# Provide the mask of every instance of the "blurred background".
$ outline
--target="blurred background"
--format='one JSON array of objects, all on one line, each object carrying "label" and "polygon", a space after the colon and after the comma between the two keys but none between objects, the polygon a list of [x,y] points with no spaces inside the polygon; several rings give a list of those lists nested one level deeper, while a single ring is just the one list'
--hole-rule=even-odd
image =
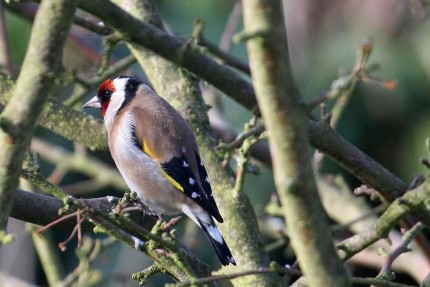
[{"label": "blurred background", "polygon": [[[373,48],[369,62],[379,66],[371,75],[381,81],[394,80],[398,83],[394,90],[388,90],[377,81],[358,84],[336,127],[339,133],[405,181],[410,182],[414,176],[428,173],[427,169],[419,161],[419,157],[428,157],[425,141],[430,133],[430,52],[430,25],[426,1],[410,0],[359,0],[337,1],[333,0],[305,1],[285,0],[285,19],[288,35],[291,61],[298,88],[304,101],[308,102],[330,89],[332,82],[340,76],[349,74],[354,67],[357,47],[364,36],[372,38]],[[195,20],[200,18],[204,23],[204,37],[218,45],[226,28],[226,24],[235,6],[235,1],[221,0],[216,1],[198,0],[156,0],[160,15],[170,33],[187,38],[192,34]],[[77,153],[82,147],[39,127],[35,136],[41,141],[36,143],[34,150],[40,153],[42,173],[69,192],[78,197],[95,197],[109,195],[120,195],[126,188],[90,184],[90,178],[82,172],[70,171],[62,174],[57,162],[49,158],[49,150],[57,146],[69,153]],[[284,227],[281,218],[265,215],[265,208],[276,193],[270,168],[265,164],[255,160],[260,171],[258,175],[249,175],[246,180],[246,190],[261,221],[266,226],[261,230],[271,258],[282,264],[293,264],[295,259],[287,243],[273,246],[278,240],[277,232]],[[9,225],[10,231],[16,234],[17,240],[13,245],[3,246],[0,255],[0,271],[35,285],[47,285],[33,246],[32,241],[22,222],[11,220]],[[93,263],[94,281],[99,286],[138,286],[137,282],[131,279],[131,273],[140,271],[151,264],[150,259],[121,244],[114,244]],[[70,72],[75,71],[82,77],[89,79],[94,76],[101,62],[102,40],[100,36],[74,25],[64,56],[65,69]],[[31,21],[37,6],[30,4],[3,5],[11,54],[11,73],[15,78],[19,73],[31,31]],[[245,122],[249,121],[251,114],[227,97],[216,94],[202,82],[202,88],[216,113],[212,116],[214,121],[220,120],[230,129],[240,132]],[[185,244],[200,258],[215,268],[218,264],[212,252],[206,252],[209,244],[203,234],[184,219],[178,228]],[[65,253],[55,250],[61,258],[65,274],[74,270],[79,262],[79,256],[75,254],[76,242],[71,240]],[[343,175],[350,190],[362,184],[330,160],[325,160],[321,170],[322,174]],[[246,44],[232,42],[230,50],[232,54],[247,62]],[[374,277],[379,271],[377,267],[364,264],[350,269]],[[124,45],[119,45],[114,51],[112,63],[126,56],[130,53]],[[110,155],[105,153],[90,153],[110,168],[114,168]],[[64,240],[70,235],[56,228],[51,233],[55,244]],[[144,71],[136,64],[128,68],[125,73],[144,77]],[[153,278],[149,286],[159,286],[172,280],[160,275]],[[57,94],[58,99],[66,101],[75,88],[71,86]],[[403,282],[413,284],[417,278],[410,274],[405,274],[400,277]],[[240,20],[235,30],[239,32],[243,28]],[[84,99],[89,99],[96,91],[90,91]],[[96,110],[92,115],[102,117]],[[90,234],[86,235],[95,238],[104,238]],[[77,109],[81,106],[80,102],[75,105]]]}]

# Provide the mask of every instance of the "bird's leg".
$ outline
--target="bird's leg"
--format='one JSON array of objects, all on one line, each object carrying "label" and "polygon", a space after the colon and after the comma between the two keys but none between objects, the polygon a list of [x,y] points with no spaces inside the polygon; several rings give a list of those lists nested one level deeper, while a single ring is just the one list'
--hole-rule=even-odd
[{"label": "bird's leg", "polygon": [[154,212],[154,214],[159,218],[157,219],[161,222],[166,222],[166,220],[164,218],[162,213],[158,212]]},{"label": "bird's leg", "polygon": [[149,209],[148,211],[148,215],[152,216],[156,218],[157,218],[160,223],[165,222],[167,222],[164,218],[162,213],[160,212],[159,212]]}]

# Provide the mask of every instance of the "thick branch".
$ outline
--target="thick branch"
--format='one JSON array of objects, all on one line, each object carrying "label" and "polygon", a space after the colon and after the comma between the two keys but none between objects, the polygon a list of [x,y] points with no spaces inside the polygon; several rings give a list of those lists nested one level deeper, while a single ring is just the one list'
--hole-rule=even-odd
[{"label": "thick branch", "polygon": [[14,94],[0,117],[0,230],[5,228],[16,190],[22,162],[37,120],[50,93],[51,88],[56,75],[62,71],[61,60],[63,47],[75,9],[76,0],[45,0],[41,4],[35,19],[29,45],[23,65],[23,69],[18,77],[17,84]]},{"label": "thick branch", "polygon": [[252,85],[237,73],[233,70],[219,64],[211,58],[203,55],[195,49],[186,40],[171,36],[165,32],[135,18],[114,4],[103,0],[97,0],[87,1],[81,0],[79,6],[83,9],[98,17],[121,33],[123,37],[152,51],[173,62],[182,66],[212,84],[223,92],[227,94],[250,110],[256,111],[257,105]]},{"label": "thick branch", "polygon": [[310,120],[308,125],[309,129],[309,139],[312,145],[319,150],[333,159],[365,183],[371,186],[379,192],[387,201],[391,202],[405,192],[408,186],[401,180],[384,167],[343,138],[338,134],[328,125],[321,122]]},{"label": "thick branch", "polygon": [[[74,110],[65,106],[54,99],[50,98],[47,101],[39,118],[38,119],[37,124],[58,134],[66,138],[83,144],[87,147],[93,150],[108,150],[107,141],[107,132],[102,121],[79,111]],[[14,86],[14,82],[3,75],[0,75],[0,110],[10,100]]]},{"label": "thick branch", "polygon": [[[58,211],[64,207],[64,203],[55,197],[46,195],[39,194],[18,189],[16,192],[15,200],[10,215],[12,217],[27,222],[43,226],[48,224],[60,218]],[[119,199],[103,197],[99,198],[85,199],[92,207],[103,213],[110,213]],[[57,227],[72,230],[76,224],[76,219],[67,219],[56,225]],[[151,229],[155,223],[155,219],[151,217],[145,217],[145,221],[142,224],[144,228]],[[90,230],[95,226],[91,223],[85,222],[83,226],[85,230]]]},{"label": "thick branch", "polygon": [[245,30],[248,36],[248,48],[253,82],[255,86],[257,99],[268,134],[272,157],[276,187],[282,203],[290,237],[298,259],[310,286],[350,286],[349,279],[335,251],[328,227],[328,223],[319,198],[309,157],[309,149],[307,135],[307,121],[306,116],[299,103],[299,99],[291,71],[285,27],[283,21],[281,1],[261,0],[243,0],[245,26]]}]

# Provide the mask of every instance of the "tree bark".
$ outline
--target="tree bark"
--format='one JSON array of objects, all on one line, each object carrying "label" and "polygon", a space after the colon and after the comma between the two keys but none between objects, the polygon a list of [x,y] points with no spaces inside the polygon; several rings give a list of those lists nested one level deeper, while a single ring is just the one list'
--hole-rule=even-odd
[{"label": "tree bark", "polygon": [[17,186],[22,163],[38,118],[49,95],[55,79],[62,70],[61,62],[63,46],[74,15],[77,0],[43,0],[35,19],[28,49],[22,66],[23,68],[18,78],[15,92],[0,117],[0,230],[5,230],[10,210],[12,206]]},{"label": "tree bark", "polygon": [[245,29],[252,77],[260,110],[268,133],[273,165],[276,187],[281,200],[288,230],[297,258],[310,286],[350,286],[349,279],[336,253],[330,233],[326,216],[321,204],[315,182],[309,156],[310,152],[307,137],[307,120],[306,115],[299,103],[298,93],[293,78],[289,58],[285,26],[283,22],[281,1],[265,0],[243,0]]}]

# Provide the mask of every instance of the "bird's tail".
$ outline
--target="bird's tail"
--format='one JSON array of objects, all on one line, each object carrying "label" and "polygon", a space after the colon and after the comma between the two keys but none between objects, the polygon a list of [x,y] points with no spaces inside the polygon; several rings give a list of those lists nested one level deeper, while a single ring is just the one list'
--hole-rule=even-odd
[{"label": "bird's tail", "polygon": [[204,221],[198,220],[199,224],[203,230],[206,234],[209,240],[213,246],[218,257],[221,263],[225,266],[231,263],[231,264],[236,265],[236,263],[232,255],[230,250],[225,241],[220,231],[215,223],[210,216],[210,222],[208,223]]}]

